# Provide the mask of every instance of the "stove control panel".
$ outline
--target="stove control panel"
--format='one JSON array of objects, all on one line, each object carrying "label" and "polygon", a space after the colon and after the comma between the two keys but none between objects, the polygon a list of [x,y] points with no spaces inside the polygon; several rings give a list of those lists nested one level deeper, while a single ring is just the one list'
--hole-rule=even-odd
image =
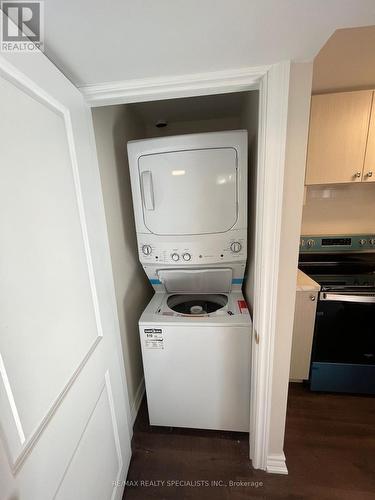
[{"label": "stove control panel", "polygon": [[317,252],[326,253],[330,252],[335,253],[341,253],[347,251],[355,252],[362,251],[375,251],[375,234],[367,234],[365,235],[361,234],[359,235],[303,235],[300,239],[300,253],[306,253]]}]

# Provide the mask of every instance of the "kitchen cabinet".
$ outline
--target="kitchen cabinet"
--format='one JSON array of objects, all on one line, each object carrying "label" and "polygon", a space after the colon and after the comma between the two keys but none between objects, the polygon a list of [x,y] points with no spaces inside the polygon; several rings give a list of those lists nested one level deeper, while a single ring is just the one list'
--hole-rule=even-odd
[{"label": "kitchen cabinet", "polygon": [[301,271],[298,271],[295,310],[292,345],[290,372],[290,379],[297,381],[305,380],[309,378],[309,373],[315,321],[316,309],[320,285],[315,282]]},{"label": "kitchen cabinet", "polygon": [[[308,145],[306,175],[306,185],[373,181],[372,175],[368,176],[368,170],[374,168],[375,146],[366,153],[366,148],[369,130],[370,116],[373,97],[373,90],[366,91],[345,92],[312,96],[310,119],[309,141]],[[373,143],[375,138],[375,118],[373,109],[372,126]]]},{"label": "kitchen cabinet", "polygon": [[373,102],[369,128],[368,135],[367,144],[363,174],[363,182],[375,182],[375,91],[374,93]]}]

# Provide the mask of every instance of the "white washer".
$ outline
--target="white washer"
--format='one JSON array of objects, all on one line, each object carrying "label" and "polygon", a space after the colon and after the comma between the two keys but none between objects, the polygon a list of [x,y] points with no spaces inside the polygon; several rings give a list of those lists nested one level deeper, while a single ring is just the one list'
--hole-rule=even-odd
[{"label": "white washer", "polygon": [[140,262],[156,292],[140,319],[139,323],[150,423],[156,425],[239,431],[249,431],[251,330],[251,320],[241,291],[247,256],[247,131],[234,131],[178,136],[128,142],[128,151],[133,200]]},{"label": "white washer", "polygon": [[[246,303],[241,292],[237,291],[226,294],[182,294],[156,293],[140,318],[139,325],[145,376],[150,425],[184,427],[249,432],[249,396],[250,392],[251,322]],[[190,311],[196,302],[201,307],[201,299],[219,303],[219,310],[206,314],[201,311],[191,314],[178,312],[170,307],[168,303],[180,305],[187,301]]]}]

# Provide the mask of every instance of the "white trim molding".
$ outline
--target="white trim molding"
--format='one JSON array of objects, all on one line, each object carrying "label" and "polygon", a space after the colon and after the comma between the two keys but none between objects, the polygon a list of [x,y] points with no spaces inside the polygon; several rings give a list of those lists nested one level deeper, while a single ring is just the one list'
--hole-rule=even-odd
[{"label": "white trim molding", "polygon": [[[250,434],[250,457],[255,468],[270,472],[286,474],[285,456],[282,449],[270,454],[271,413],[273,394],[272,385],[275,341],[277,326],[278,282],[284,183],[285,155],[286,146],[290,66],[288,61],[273,65],[197,74],[124,81],[85,86],[80,88],[88,104],[92,107],[225,93],[259,89],[260,95],[257,182],[257,215],[255,261],[255,289],[253,321],[254,329],[252,356]],[[143,394],[140,386],[137,391],[137,396],[131,411],[131,417],[134,421]]]},{"label": "white trim molding", "polygon": [[255,264],[255,289],[253,318],[254,334],[252,362],[250,444],[250,457],[255,468],[268,470],[268,455],[271,418],[273,363],[277,312],[280,240],[282,216],[283,189],[287,127],[290,63],[286,62],[271,67],[261,80],[260,90],[259,131],[258,146],[256,227]]},{"label": "white trim molding", "polygon": [[286,464],[285,456],[283,452],[279,454],[270,454],[267,458],[267,460],[266,471],[270,473],[283,474],[285,475],[288,474],[288,470]]},{"label": "white trim molding", "polygon": [[143,376],[139,384],[133,401],[131,405],[130,416],[131,414],[131,427],[133,427],[138,414],[139,410],[145,391],[145,383],[144,378]]},{"label": "white trim molding", "polygon": [[244,91],[258,88],[260,79],[268,70],[270,66],[261,66],[235,69],[231,70],[173,76],[137,79],[80,86],[80,90],[88,103],[92,107],[168,99]]}]

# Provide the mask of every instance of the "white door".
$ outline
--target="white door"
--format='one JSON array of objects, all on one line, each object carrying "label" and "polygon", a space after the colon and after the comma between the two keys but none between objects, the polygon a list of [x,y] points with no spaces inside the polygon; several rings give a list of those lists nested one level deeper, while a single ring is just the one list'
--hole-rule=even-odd
[{"label": "white door", "polygon": [[113,485],[125,479],[131,454],[128,404],[110,262],[91,116],[79,91],[41,54],[3,54],[0,58],[0,351],[0,496],[2,500],[105,500],[121,498],[122,488]]},{"label": "white door", "polygon": [[237,220],[237,151],[233,148],[214,148],[185,151],[179,151],[141,156],[138,163],[143,203],[143,215],[145,224],[149,231],[155,234],[164,235],[221,233],[230,230],[235,224]]}]

